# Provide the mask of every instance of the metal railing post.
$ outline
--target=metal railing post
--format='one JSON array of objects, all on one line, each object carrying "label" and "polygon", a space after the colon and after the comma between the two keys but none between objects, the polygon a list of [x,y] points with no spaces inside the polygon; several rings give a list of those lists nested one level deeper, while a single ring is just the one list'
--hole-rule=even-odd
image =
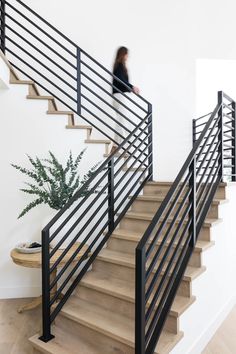
[{"label": "metal railing post", "polygon": [[77,47],[77,114],[80,115],[81,115],[81,51],[79,47]]},{"label": "metal railing post", "polygon": [[223,177],[224,161],[223,141],[223,91],[218,91],[218,104],[221,105],[219,111],[218,115],[219,117],[218,130],[219,128],[219,147],[218,151],[220,156],[219,162],[220,166],[219,171],[219,175],[221,179],[221,183],[223,181]]},{"label": "metal railing post", "polygon": [[42,230],[42,335],[39,339],[43,341],[43,342],[47,342],[53,338],[55,337],[51,334],[51,321],[50,316],[51,318],[50,309],[50,269],[49,246],[49,230]]},{"label": "metal railing post", "polygon": [[236,104],[234,100],[232,103],[232,110],[233,108],[232,115],[233,120],[232,125],[232,139],[233,137],[232,143],[233,147],[232,152],[233,159],[232,160],[232,181],[235,182],[236,180],[236,140],[236,114],[235,110],[236,108]]},{"label": "metal railing post", "polygon": [[191,239],[190,246],[194,248],[196,243],[196,155],[195,155],[189,167],[190,174],[189,187],[191,191],[190,194],[189,198],[189,202],[191,206],[189,214],[189,218],[191,218],[191,223],[189,231],[191,236]]},{"label": "metal railing post", "polygon": [[5,0],[1,0],[0,3],[0,25],[1,23],[0,32],[0,48],[5,55]]},{"label": "metal railing post", "polygon": [[136,253],[135,286],[135,354],[145,354],[145,346],[146,348],[145,341],[145,282],[146,274],[145,270],[146,258],[146,253],[145,248],[140,249],[136,248]]},{"label": "metal railing post", "polygon": [[112,233],[114,229],[114,157],[109,161],[108,168],[108,216],[109,220],[108,229],[109,233]]},{"label": "metal railing post", "polygon": [[197,120],[193,119],[192,124],[192,138],[193,146],[196,140],[196,121]]},{"label": "metal railing post", "polygon": [[148,150],[148,154],[150,155],[148,159],[149,169],[148,168],[149,176],[149,180],[153,180],[153,135],[152,118],[152,104],[149,103],[148,106],[148,114],[150,114],[150,115],[148,119],[148,132],[149,136],[148,141],[149,146]]}]

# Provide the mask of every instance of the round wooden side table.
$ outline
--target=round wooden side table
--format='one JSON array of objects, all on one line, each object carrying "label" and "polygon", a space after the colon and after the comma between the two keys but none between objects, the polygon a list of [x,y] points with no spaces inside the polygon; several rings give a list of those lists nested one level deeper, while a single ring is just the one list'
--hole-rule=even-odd
[{"label": "round wooden side table", "polygon": [[[14,249],[10,253],[12,259],[15,264],[25,267],[32,268],[41,268],[41,252],[29,254],[30,253],[21,253]],[[56,278],[57,272],[57,268],[61,267],[67,262],[79,245],[79,243],[76,243],[64,257],[55,270],[51,274],[50,279],[50,283]],[[42,304],[42,296],[39,296],[27,304],[19,308],[17,312],[21,313],[24,311],[33,309]],[[80,251],[74,259],[72,263],[78,262],[87,249],[89,247],[85,244]],[[64,251],[60,249],[53,255],[50,261],[50,264],[54,264],[61,254]],[[51,292],[51,298],[56,293],[57,289],[57,283]]]}]

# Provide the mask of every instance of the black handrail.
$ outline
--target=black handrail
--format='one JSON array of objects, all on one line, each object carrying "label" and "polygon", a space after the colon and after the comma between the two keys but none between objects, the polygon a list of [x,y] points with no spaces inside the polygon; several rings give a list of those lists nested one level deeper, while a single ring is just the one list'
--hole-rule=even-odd
[{"label": "black handrail", "polygon": [[[235,150],[235,101],[222,92],[218,92],[218,105],[213,112],[202,117],[206,119],[210,115],[207,121],[197,126],[202,128],[196,133],[196,119],[193,125],[193,148],[159,208],[139,243],[136,249],[136,309],[135,332],[136,354],[153,354],[187,265],[196,243],[198,236],[210,207],[217,188],[225,175],[232,181],[236,181],[235,168],[236,155]],[[232,159],[232,165],[224,167],[224,160]],[[225,136],[229,141],[230,145],[225,149]],[[226,119],[230,119],[232,126],[228,125]],[[230,155],[226,154],[224,150],[230,150]],[[160,241],[160,245],[156,242]]]},{"label": "black handrail", "polygon": [[[82,118],[111,141],[118,145],[117,149],[98,167],[96,171],[75,194],[70,200],[55,216],[42,231],[42,297],[43,331],[41,339],[46,342],[53,338],[51,331],[51,325],[63,306],[69,298],[109,238],[111,234],[144,186],[147,181],[152,179],[153,171],[152,144],[152,105],[140,95],[130,94],[131,88],[115,76],[101,64],[48,22],[20,0],[0,0],[0,48],[13,67],[59,101],[68,109]],[[113,83],[121,81],[123,86],[127,88],[127,92],[123,93]],[[111,98],[119,104],[121,109],[117,109],[111,102]],[[110,92],[112,88],[116,88],[119,93],[118,97]],[[114,133],[122,139],[121,143],[114,137]],[[58,251],[61,246],[65,246],[59,256]],[[54,275],[59,266],[60,270]]]}]

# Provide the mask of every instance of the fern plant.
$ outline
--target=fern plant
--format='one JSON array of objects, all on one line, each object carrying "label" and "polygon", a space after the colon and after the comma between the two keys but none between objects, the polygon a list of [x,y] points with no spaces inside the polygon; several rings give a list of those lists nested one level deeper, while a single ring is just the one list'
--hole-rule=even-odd
[{"label": "fern plant", "polygon": [[[37,157],[34,159],[28,155],[27,155],[32,168],[28,169],[14,164],[10,164],[19,171],[30,178],[33,182],[24,182],[28,187],[19,190],[37,198],[28,204],[19,215],[18,219],[25,215],[27,213],[33,208],[41,204],[47,204],[53,209],[58,210],[62,208],[82,185],[94,174],[97,168],[98,164],[94,166],[81,178],[78,172],[78,166],[84,155],[86,149],[85,149],[74,159],[70,151],[65,167],[60,163],[53,153],[49,150],[49,157],[45,159],[41,159]],[[78,198],[86,196],[90,191],[90,186],[88,185],[78,197]]]}]

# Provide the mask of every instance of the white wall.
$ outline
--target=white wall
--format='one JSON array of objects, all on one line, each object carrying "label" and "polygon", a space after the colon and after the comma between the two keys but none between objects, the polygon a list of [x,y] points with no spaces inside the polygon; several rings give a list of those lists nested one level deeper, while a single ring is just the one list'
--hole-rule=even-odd
[{"label": "white wall", "polygon": [[[0,244],[0,298],[32,296],[40,293],[40,271],[24,268],[14,265],[10,258],[10,251],[19,241],[34,240],[40,240],[42,226],[47,215],[52,211],[46,206],[37,207],[22,218],[17,220],[19,213],[33,199],[18,190],[25,187],[23,182],[28,181],[26,176],[22,175],[10,166],[11,163],[27,167],[29,164],[26,153],[33,157],[38,156],[44,159],[50,149],[61,161],[65,161],[70,149],[75,157],[85,147],[86,131],[76,130],[66,130],[67,116],[47,115],[47,101],[27,100],[28,85],[9,85],[9,71],[0,57],[0,76],[4,84],[0,89],[0,114],[1,118],[0,141],[0,155],[1,173],[0,196],[1,203],[0,208],[1,221]],[[91,146],[87,145],[87,151],[80,166],[82,176],[93,164],[103,160],[104,145]]]},{"label": "white wall", "polygon": [[209,107],[213,108],[216,104],[217,96],[217,91],[224,90],[231,98],[236,99],[236,60],[224,60],[216,59],[218,60],[208,59],[198,59],[196,62],[196,102],[197,118],[204,114],[210,112]]},{"label": "white wall", "polygon": [[[127,45],[130,49],[130,62],[129,62],[131,81],[140,87],[142,94],[154,104],[154,126],[155,172],[159,180],[173,180],[180,166],[183,162],[191,146],[191,121],[195,114],[195,62],[197,58],[228,59],[236,59],[236,44],[235,40],[236,26],[235,18],[236,4],[234,0],[177,0],[150,0],[146,2],[140,0],[118,1],[111,0],[89,1],[79,2],[75,0],[62,1],[54,0],[26,0],[25,2],[41,14],[107,67],[111,67],[114,53],[118,45]],[[213,109],[210,104],[207,110]]]}]

